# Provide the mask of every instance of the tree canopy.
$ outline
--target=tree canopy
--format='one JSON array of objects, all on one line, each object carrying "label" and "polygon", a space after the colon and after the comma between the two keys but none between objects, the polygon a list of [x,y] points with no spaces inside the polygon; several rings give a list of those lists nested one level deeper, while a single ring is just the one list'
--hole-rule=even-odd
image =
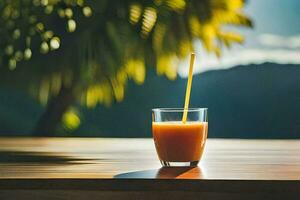
[{"label": "tree canopy", "polygon": [[[0,50],[0,63],[1,83],[21,88],[29,92],[43,104],[47,105],[68,87],[72,92],[72,103],[77,102],[92,108],[98,104],[110,105],[114,101],[118,102],[123,100],[128,80],[132,79],[138,84],[143,84],[147,68],[154,68],[158,75],[165,75],[170,79],[175,79],[179,60],[186,57],[194,49],[194,40],[200,40],[207,51],[221,57],[221,46],[230,47],[232,43],[243,43],[244,37],[235,32],[225,31],[224,26],[228,25],[252,27],[251,20],[243,14],[244,0],[141,0],[103,0],[99,1],[85,0],[1,0],[0,5]],[[63,113],[71,106],[67,105]]]}]

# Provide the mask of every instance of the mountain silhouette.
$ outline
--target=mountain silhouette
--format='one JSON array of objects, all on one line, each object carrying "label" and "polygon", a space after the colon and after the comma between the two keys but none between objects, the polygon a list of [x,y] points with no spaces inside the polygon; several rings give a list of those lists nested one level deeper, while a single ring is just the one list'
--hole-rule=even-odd
[{"label": "mountain silhouette", "polygon": [[[268,63],[258,65],[238,66],[230,69],[209,71],[194,76],[191,96],[190,107],[207,107],[209,118],[209,137],[236,138],[300,138],[300,65],[284,65]],[[151,109],[158,107],[183,107],[185,90],[187,78],[178,78],[174,81],[169,81],[165,77],[157,76],[153,71],[149,71],[144,85],[140,86],[130,83],[128,86],[126,96],[123,102],[116,104],[109,108],[99,106],[92,110],[84,109],[81,110],[84,119],[83,124],[75,133],[76,135],[87,136],[124,137],[151,137]]]},{"label": "mountain silhouette", "polygon": [[[207,107],[209,118],[209,137],[234,138],[300,138],[300,65],[285,65],[270,63],[265,63],[257,65],[239,66],[230,69],[209,71],[194,76],[191,96],[190,107]],[[108,108],[100,105],[93,109],[78,107],[81,115],[81,127],[70,134],[59,130],[57,136],[110,137],[151,137],[151,109],[159,107],[183,107],[187,79],[178,77],[175,81],[170,81],[162,76],[156,76],[154,70],[149,70],[144,84],[139,86],[129,81],[124,101]],[[33,128],[44,108],[29,96],[19,91],[6,88],[0,88],[0,135],[30,135]]]}]

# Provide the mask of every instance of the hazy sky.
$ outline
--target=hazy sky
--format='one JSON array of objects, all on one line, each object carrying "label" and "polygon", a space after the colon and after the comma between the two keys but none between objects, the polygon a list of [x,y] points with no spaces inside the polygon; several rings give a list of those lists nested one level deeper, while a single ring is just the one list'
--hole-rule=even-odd
[{"label": "hazy sky", "polygon": [[[245,36],[246,40],[243,45],[235,45],[229,50],[225,50],[221,59],[216,58],[213,54],[207,54],[200,43],[196,43],[196,51],[197,59],[194,72],[197,73],[214,69],[223,69],[233,67],[237,65],[245,65],[253,63],[257,63],[270,62],[286,64],[287,63],[300,64],[300,0],[249,0],[244,11],[251,18],[254,23],[254,28],[252,29],[239,28],[229,29],[241,33]],[[186,76],[188,68],[188,59],[181,63],[181,66],[178,71],[179,75]]]}]

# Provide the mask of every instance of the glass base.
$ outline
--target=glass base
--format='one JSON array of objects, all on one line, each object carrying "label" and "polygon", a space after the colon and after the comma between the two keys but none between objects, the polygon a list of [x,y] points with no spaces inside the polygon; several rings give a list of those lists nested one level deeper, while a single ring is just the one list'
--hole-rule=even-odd
[{"label": "glass base", "polygon": [[160,161],[162,165],[162,166],[167,167],[194,167],[198,165],[199,161],[183,162],[174,162]]}]

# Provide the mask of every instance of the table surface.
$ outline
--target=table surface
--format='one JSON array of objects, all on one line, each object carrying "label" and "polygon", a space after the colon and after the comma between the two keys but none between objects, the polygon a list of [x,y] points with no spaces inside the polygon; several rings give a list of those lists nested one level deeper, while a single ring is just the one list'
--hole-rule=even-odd
[{"label": "table surface", "polygon": [[158,160],[152,139],[66,138],[0,138],[0,199],[20,199],[29,200],[38,198],[43,199],[90,199],[186,199],[235,199],[294,199],[300,195],[300,140],[248,140],[226,139],[208,139],[203,157],[198,167],[190,168],[162,168]]},{"label": "table surface", "polygon": [[74,178],[85,179],[181,179],[222,180],[300,180],[300,140],[249,140],[227,139],[208,139],[206,145],[204,154],[198,168],[173,168],[175,169],[162,168],[158,160],[152,139],[86,138],[0,138],[0,179],[42,179],[47,178],[62,179]]}]

